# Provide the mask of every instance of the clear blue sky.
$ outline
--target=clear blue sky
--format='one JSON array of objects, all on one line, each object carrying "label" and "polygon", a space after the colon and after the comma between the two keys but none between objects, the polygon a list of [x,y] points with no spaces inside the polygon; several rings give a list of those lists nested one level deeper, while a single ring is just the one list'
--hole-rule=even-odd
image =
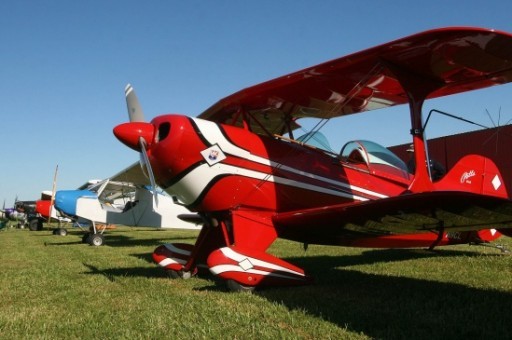
[{"label": "clear blue sky", "polygon": [[[57,189],[74,189],[89,179],[109,177],[137,160],[139,155],[120,144],[112,134],[112,127],[127,120],[123,89],[128,82],[134,85],[148,120],[162,113],[180,113],[195,116],[223,97],[246,87],[322,62],[428,29],[447,26],[478,26],[512,32],[511,1],[366,1],[313,0],[203,1],[170,1],[96,0],[84,1],[50,0],[45,1],[5,0],[0,3],[0,109],[3,155],[0,170],[0,204],[11,206],[16,196],[23,200],[37,199],[41,191],[51,189],[55,166],[59,165]],[[334,131],[338,138],[332,143],[337,150],[345,141],[356,138],[372,139],[387,146],[410,141],[407,107],[399,107],[387,113],[383,110],[330,122],[325,131]],[[501,107],[501,123],[512,118],[512,87],[506,85],[466,96],[454,97],[435,106],[491,126],[486,109],[496,118]],[[438,127],[432,123],[430,137],[468,130],[472,127],[439,118]]]}]

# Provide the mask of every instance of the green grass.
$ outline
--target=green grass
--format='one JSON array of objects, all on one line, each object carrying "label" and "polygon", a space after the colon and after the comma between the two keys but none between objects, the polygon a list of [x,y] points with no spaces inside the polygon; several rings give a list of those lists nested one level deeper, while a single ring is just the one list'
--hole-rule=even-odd
[{"label": "green grass", "polygon": [[[305,253],[300,244],[279,239],[272,247],[270,252],[304,268],[317,279],[312,286],[266,289],[250,294],[228,292],[224,285],[211,277],[198,277],[187,280],[170,280],[150,259],[155,246],[172,241],[193,243],[198,232],[124,228],[106,232],[106,246],[94,247],[81,243],[81,232],[72,229],[67,237],[53,236],[49,230],[37,232],[8,228],[0,232],[0,339],[36,338],[57,339],[147,339],[166,338],[189,339],[368,339],[436,339],[500,339],[511,338],[512,316],[512,256],[491,248],[474,246],[439,247],[436,252],[421,250],[384,250],[312,246]],[[512,250],[512,238],[497,240]]]}]

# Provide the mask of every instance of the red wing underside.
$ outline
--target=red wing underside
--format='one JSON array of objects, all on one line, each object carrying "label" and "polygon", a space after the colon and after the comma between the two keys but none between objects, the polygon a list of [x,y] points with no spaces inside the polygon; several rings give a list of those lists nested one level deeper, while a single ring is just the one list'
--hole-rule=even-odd
[{"label": "red wing underside", "polygon": [[294,120],[304,117],[321,118],[329,118],[408,103],[407,93],[429,88],[427,98],[434,98],[510,82],[512,78],[512,36],[507,33],[477,28],[445,28],[420,33],[321,64],[244,89],[221,100],[201,114],[199,118],[238,126],[242,126],[242,117],[255,133],[281,133],[289,123],[295,129]]},{"label": "red wing underside", "polygon": [[430,192],[426,193],[411,194],[359,203],[331,206],[277,214],[272,218],[279,236],[301,242],[325,244],[336,244],[347,243],[348,240],[360,238],[434,231],[442,228],[446,231],[467,231],[472,230],[508,228],[512,227],[512,202],[506,199],[463,192]]}]

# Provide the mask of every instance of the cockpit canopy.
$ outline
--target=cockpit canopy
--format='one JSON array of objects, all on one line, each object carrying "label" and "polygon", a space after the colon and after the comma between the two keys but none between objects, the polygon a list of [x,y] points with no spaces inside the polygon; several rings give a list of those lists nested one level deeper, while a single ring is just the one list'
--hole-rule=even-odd
[{"label": "cockpit canopy", "polygon": [[375,174],[389,173],[389,174],[400,177],[409,181],[409,176],[407,166],[404,162],[388,149],[374,142],[363,140],[349,141],[344,145],[340,152],[340,155],[342,162],[349,164],[358,166],[359,168],[366,169]]}]

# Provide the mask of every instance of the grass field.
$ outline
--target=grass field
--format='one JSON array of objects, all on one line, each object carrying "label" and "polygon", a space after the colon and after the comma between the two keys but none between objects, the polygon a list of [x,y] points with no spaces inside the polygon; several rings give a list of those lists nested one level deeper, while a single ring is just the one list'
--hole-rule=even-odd
[{"label": "grass field", "polygon": [[[193,243],[198,232],[124,228],[108,231],[105,246],[94,247],[81,243],[81,232],[72,229],[66,237],[52,235],[49,230],[34,232],[18,229],[0,230],[0,339],[7,339],[93,339],[211,339],[431,339],[512,339],[512,256],[491,248],[476,246],[460,246],[439,248],[436,252],[421,250],[383,250],[312,246],[305,253],[301,244],[279,240],[271,248],[272,253],[304,268],[317,279],[313,286],[265,289],[252,294],[228,292],[224,285],[210,277],[197,277],[187,280],[170,280],[150,259],[155,246],[172,241]],[[498,240],[512,250],[512,238],[503,238]]]}]

